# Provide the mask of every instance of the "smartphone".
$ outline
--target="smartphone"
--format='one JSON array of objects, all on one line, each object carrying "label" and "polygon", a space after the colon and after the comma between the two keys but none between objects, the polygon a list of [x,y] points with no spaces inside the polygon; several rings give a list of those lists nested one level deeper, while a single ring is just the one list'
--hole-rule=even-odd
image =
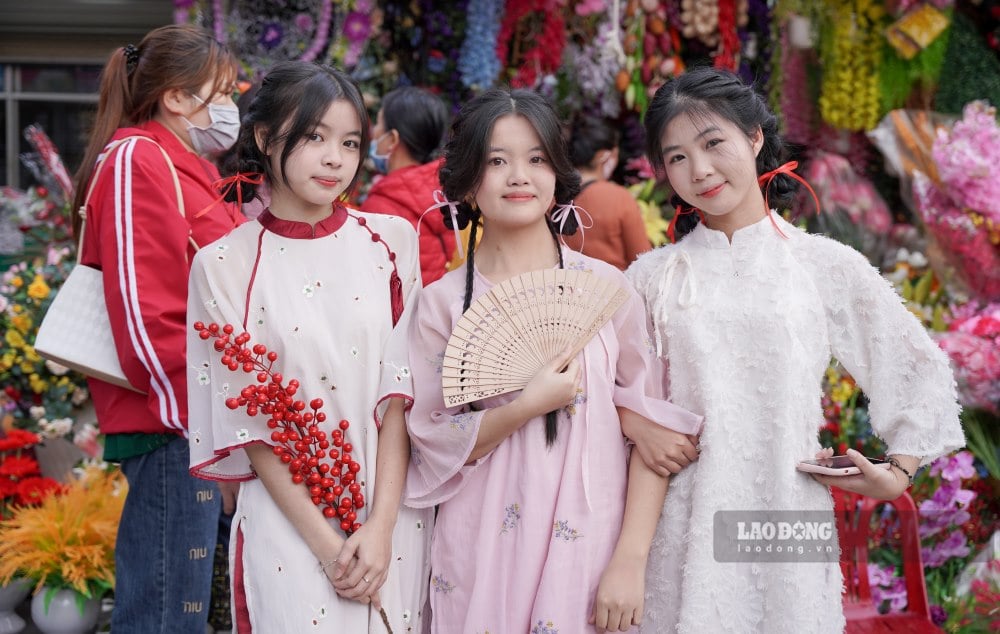
[{"label": "smartphone", "polygon": [[[804,460],[799,462],[796,468],[801,471],[805,472],[836,476],[856,475],[861,473],[860,469],[855,465],[847,455],[837,455],[826,459]],[[869,458],[869,461],[878,467],[887,469],[891,466],[885,459]]]}]

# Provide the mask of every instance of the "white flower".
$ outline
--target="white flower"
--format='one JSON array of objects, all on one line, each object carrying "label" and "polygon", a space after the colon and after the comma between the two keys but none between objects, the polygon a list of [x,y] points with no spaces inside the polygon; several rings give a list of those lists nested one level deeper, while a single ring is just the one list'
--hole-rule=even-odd
[{"label": "white flower", "polygon": [[406,624],[410,624],[411,620],[411,611],[409,610],[403,610],[402,615],[403,622]]},{"label": "white flower", "polygon": [[350,352],[353,357],[358,358],[359,354],[359,351],[357,347],[353,346],[352,346],[350,350]]},{"label": "white flower", "polygon": [[924,254],[918,251],[914,251],[916,252],[911,253],[907,263],[916,268],[922,268],[928,265],[928,261]]},{"label": "white flower", "polygon": [[69,368],[50,360],[46,360],[45,365],[49,372],[56,376],[62,376],[68,372]]},{"label": "white flower", "polygon": [[308,298],[312,298],[315,292],[315,286],[310,283],[304,286],[302,291],[304,295]]},{"label": "white flower", "polygon": [[78,387],[74,391],[71,397],[71,403],[75,406],[81,405],[89,399],[89,393],[86,388]]},{"label": "white flower", "polygon": [[31,406],[29,412],[31,418],[36,420],[40,419],[44,416],[46,412],[45,407],[41,406]]},{"label": "white flower", "polygon": [[209,374],[203,370],[198,372],[197,380],[198,384],[202,386],[208,385],[210,382]]},{"label": "white flower", "polygon": [[72,430],[73,420],[69,418],[63,418],[50,421],[44,418],[38,420],[42,438],[58,438],[66,435]]},{"label": "white flower", "polygon": [[410,371],[408,367],[404,366],[399,369],[399,375],[405,378],[410,376]]},{"label": "white flower", "polygon": [[237,430],[236,434],[238,441],[244,442],[248,440],[250,436],[249,431],[245,428]]},{"label": "white flower", "polygon": [[217,307],[218,304],[215,298],[209,298],[208,300],[204,302],[204,305],[209,309]]}]

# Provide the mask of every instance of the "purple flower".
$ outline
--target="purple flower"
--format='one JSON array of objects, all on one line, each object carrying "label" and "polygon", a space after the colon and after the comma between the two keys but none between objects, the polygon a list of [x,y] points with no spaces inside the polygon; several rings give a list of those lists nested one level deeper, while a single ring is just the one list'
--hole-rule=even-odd
[{"label": "purple flower", "polygon": [[901,612],[907,604],[907,596],[904,578],[895,576],[895,568],[891,567],[884,568],[876,564],[869,563],[868,567],[869,581],[872,593],[872,598],[877,606],[885,601],[889,602],[889,612]]},{"label": "purple flower", "polygon": [[970,552],[966,536],[959,530],[954,530],[947,538],[931,548],[923,547],[921,551],[925,567],[938,567],[952,558],[965,558]]},{"label": "purple flower", "polygon": [[935,604],[930,606],[930,613],[933,623],[937,626],[942,626],[948,618],[948,613],[939,605]]},{"label": "purple flower", "polygon": [[173,2],[175,9],[186,9],[191,7],[195,2],[195,0],[174,0]]},{"label": "purple flower", "polygon": [[314,27],[313,17],[306,13],[299,13],[294,19],[294,24],[300,31],[307,32],[311,32]]},{"label": "purple flower", "polygon": [[346,18],[343,25],[343,34],[351,43],[360,43],[365,41],[368,37],[371,31],[371,21],[368,15],[353,10]]},{"label": "purple flower", "polygon": [[961,451],[951,457],[946,465],[942,468],[941,472],[942,478],[948,481],[957,481],[970,478],[975,475],[975,470],[973,466],[974,455],[968,451]]},{"label": "purple flower", "polygon": [[283,35],[283,30],[281,24],[276,22],[271,22],[264,25],[264,28],[259,39],[259,43],[266,49],[270,50],[280,45]]}]

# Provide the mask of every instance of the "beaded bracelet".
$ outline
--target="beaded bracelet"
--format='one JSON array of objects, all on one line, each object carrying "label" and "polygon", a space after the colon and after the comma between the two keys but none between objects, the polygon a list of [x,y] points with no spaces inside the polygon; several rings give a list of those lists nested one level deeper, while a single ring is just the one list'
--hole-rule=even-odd
[{"label": "beaded bracelet", "polygon": [[900,470],[907,476],[910,487],[914,482],[914,475],[904,468],[895,457],[891,456],[887,456],[886,461],[892,466]]}]

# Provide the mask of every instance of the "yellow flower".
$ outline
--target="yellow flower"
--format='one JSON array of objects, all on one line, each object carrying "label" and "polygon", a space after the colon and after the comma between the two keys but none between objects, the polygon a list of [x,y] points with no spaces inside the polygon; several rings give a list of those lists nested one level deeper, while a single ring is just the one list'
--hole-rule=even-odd
[{"label": "yellow flower", "polygon": [[34,373],[29,376],[29,384],[33,392],[37,394],[42,394],[48,390],[48,383],[42,379],[37,373]]},{"label": "yellow flower", "polygon": [[27,345],[24,348],[24,356],[26,360],[32,363],[37,363],[41,362],[41,358],[35,350],[33,346]]},{"label": "yellow flower", "polygon": [[25,341],[22,335],[17,331],[12,329],[8,329],[5,335],[5,340],[10,347],[15,348],[20,348],[25,345]]},{"label": "yellow flower", "polygon": [[24,283],[23,279],[19,276],[15,276],[11,281],[11,285],[15,288],[20,288]]},{"label": "yellow flower", "polygon": [[28,288],[28,295],[33,298],[38,300],[45,299],[50,294],[51,290],[41,274],[37,274]]},{"label": "yellow flower", "polygon": [[11,324],[22,334],[28,334],[33,325],[33,321],[30,315],[25,313],[21,313],[11,317]]}]

